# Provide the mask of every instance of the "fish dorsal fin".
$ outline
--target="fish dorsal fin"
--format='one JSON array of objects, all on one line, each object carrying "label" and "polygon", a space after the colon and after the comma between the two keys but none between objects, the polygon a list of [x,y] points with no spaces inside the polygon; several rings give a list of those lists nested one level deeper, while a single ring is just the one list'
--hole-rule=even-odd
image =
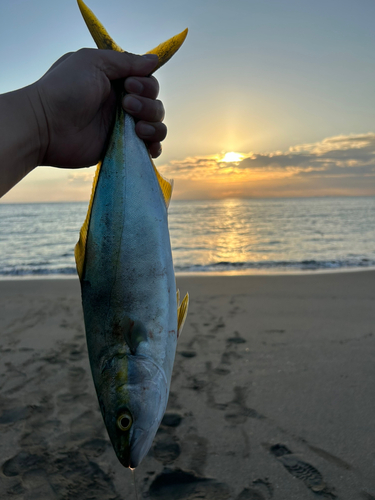
[{"label": "fish dorsal fin", "polygon": [[[99,49],[105,49],[114,50],[120,52],[125,52],[120,46],[115,43],[102,24],[95,15],[85,4],[82,0],[77,0],[81,13],[90,32],[96,44]],[[177,51],[183,43],[188,33],[188,29],[185,29],[184,31],[162,43],[153,49],[147,52],[147,54],[156,54],[159,59],[158,65],[155,68],[152,73],[154,72],[166,63]]]},{"label": "fish dorsal fin", "polygon": [[177,324],[178,324],[177,328],[178,334],[177,332],[177,337],[179,337],[181,333],[187,316],[189,301],[189,294],[187,293],[181,303],[182,304],[178,304],[179,300],[179,290],[178,293],[178,300],[177,305],[178,303],[177,320]]},{"label": "fish dorsal fin", "polygon": [[173,187],[173,180],[168,180],[163,177],[157,169],[152,160],[151,160],[157,179],[159,185],[161,189],[166,206],[168,209],[171,198]]},{"label": "fish dorsal fin", "polygon": [[84,222],[80,231],[79,239],[75,247],[75,257],[77,270],[80,280],[82,280],[83,276],[85,257],[86,246],[89,224],[93,203],[96,187],[98,180],[101,167],[101,161],[97,166],[93,182],[91,195],[88,209],[86,217]]}]

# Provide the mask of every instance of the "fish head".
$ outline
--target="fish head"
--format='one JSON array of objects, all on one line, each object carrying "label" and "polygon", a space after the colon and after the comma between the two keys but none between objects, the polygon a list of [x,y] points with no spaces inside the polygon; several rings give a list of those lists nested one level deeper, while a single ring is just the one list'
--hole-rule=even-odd
[{"label": "fish head", "polygon": [[126,354],[113,357],[105,363],[98,392],[99,401],[104,421],[114,449],[119,460],[125,467],[134,468],[138,466],[149,450],[162,419],[167,405],[169,388],[166,377],[163,371],[152,359],[145,356]]}]

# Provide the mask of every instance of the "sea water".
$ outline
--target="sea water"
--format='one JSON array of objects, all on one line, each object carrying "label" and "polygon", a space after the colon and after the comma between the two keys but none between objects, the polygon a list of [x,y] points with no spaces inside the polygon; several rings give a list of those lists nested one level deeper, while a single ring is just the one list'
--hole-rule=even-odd
[{"label": "sea water", "polygon": [[[176,272],[234,272],[239,273],[347,269],[361,269],[375,266],[375,197],[345,197],[337,198],[249,199],[232,199],[201,201],[172,201],[169,211],[169,223],[174,264]],[[0,277],[54,276],[58,277],[75,276],[74,247],[87,210],[87,203],[0,204]]]}]

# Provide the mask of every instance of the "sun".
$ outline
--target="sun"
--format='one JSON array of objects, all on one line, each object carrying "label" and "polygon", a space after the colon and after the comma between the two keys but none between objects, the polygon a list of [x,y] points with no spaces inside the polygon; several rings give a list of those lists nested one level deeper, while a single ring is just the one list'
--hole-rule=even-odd
[{"label": "sun", "polygon": [[244,157],[245,156],[241,154],[236,152],[227,152],[220,161],[223,162],[233,163],[240,162]]}]

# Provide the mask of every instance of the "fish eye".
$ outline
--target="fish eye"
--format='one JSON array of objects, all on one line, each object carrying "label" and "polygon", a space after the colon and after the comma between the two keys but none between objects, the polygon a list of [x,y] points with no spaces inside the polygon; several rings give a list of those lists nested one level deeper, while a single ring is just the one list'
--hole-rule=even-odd
[{"label": "fish eye", "polygon": [[118,426],[120,430],[125,431],[129,430],[132,425],[133,421],[131,414],[128,412],[123,412],[117,419],[117,426]]}]

